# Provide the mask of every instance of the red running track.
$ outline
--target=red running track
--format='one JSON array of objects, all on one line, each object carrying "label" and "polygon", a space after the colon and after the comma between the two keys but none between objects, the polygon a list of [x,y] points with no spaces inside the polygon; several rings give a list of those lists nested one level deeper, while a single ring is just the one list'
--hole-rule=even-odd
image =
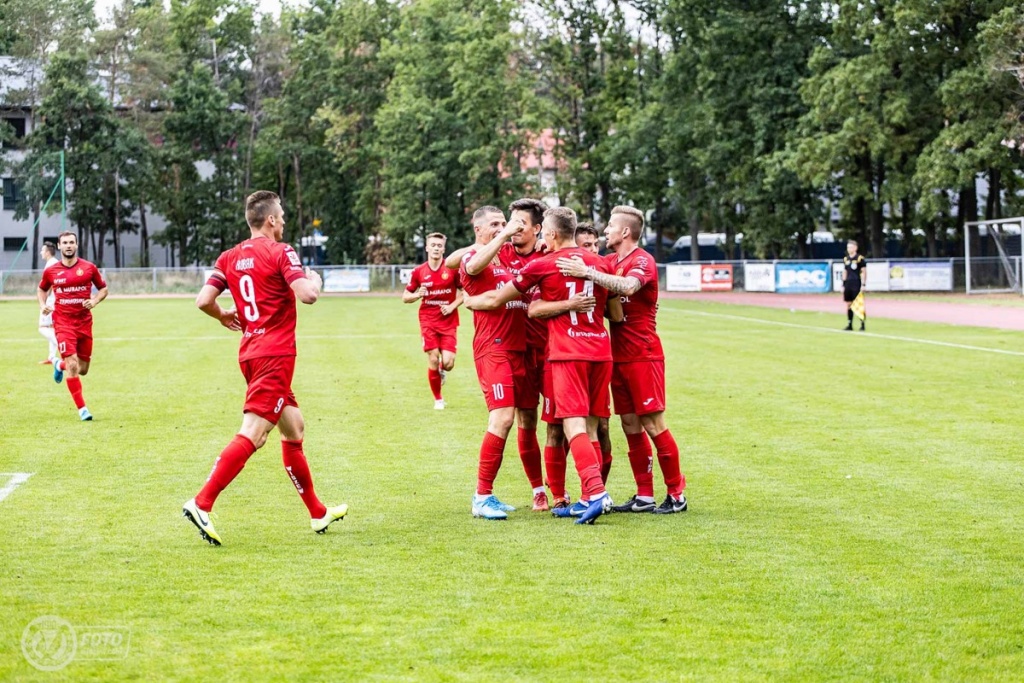
[{"label": "red running track", "polygon": [[[958,303],[946,301],[926,301],[888,298],[884,294],[873,298],[869,291],[865,296],[868,319],[885,318],[913,321],[985,327],[1024,331],[1024,306],[993,306],[980,303]],[[810,311],[833,312],[839,317],[845,317],[846,307],[839,293],[828,295],[795,295],[733,291],[734,292],[662,293],[665,298]]]}]

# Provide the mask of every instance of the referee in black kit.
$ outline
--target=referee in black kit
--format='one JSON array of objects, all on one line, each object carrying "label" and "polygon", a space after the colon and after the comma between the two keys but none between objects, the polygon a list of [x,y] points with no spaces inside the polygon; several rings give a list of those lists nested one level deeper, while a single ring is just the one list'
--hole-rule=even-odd
[{"label": "referee in black kit", "polygon": [[[852,332],[854,315],[853,304],[861,293],[862,283],[866,283],[866,259],[858,253],[858,243],[852,239],[847,242],[847,253],[844,257],[843,290],[843,298],[847,306],[848,323],[844,329]],[[865,322],[862,316],[860,327],[861,332],[865,330]]]}]

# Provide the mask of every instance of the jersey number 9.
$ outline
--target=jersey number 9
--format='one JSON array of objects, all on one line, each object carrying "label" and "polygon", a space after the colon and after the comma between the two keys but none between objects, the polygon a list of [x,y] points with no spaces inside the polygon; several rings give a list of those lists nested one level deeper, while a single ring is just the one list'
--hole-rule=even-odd
[{"label": "jersey number 9", "polygon": [[241,297],[247,305],[243,309],[243,313],[246,320],[250,322],[257,322],[260,316],[256,300],[256,295],[252,276],[247,274],[242,276],[239,281],[239,285]]}]

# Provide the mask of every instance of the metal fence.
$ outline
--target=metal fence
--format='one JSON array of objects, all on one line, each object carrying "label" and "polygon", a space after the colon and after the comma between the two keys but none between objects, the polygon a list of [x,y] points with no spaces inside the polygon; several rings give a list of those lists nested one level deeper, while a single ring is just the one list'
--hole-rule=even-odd
[{"label": "metal fence", "polygon": [[[210,271],[206,268],[105,268],[101,269],[112,294],[131,295],[195,294],[205,282]],[[368,271],[369,292],[398,292],[404,285],[402,272],[412,269],[414,265],[355,265],[351,266],[327,266],[315,268],[326,278],[349,270],[352,274]],[[41,270],[0,270],[0,296],[34,296],[40,279]],[[972,258],[972,289],[997,288],[1006,284],[1004,271],[999,258]],[[733,264],[733,289],[744,290],[744,264],[773,262],[748,260],[744,261],[705,261],[701,264]],[[954,291],[965,291],[966,271],[964,258],[947,259],[953,265]],[[659,277],[663,290],[666,282],[665,264],[659,264]],[[1019,270],[1021,257],[1014,257]],[[937,259],[918,259],[922,261],[934,261]]]}]

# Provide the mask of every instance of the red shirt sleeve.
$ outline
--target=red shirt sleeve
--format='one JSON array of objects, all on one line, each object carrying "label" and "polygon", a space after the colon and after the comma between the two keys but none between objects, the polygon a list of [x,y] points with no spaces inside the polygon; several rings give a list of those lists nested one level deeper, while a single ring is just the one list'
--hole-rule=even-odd
[{"label": "red shirt sleeve", "polygon": [[530,262],[522,269],[517,277],[512,281],[512,285],[521,293],[524,293],[539,283],[542,278],[545,274],[544,267],[549,262],[545,259],[539,259]]},{"label": "red shirt sleeve", "polygon": [[297,254],[291,246],[286,244],[281,251],[278,267],[279,272],[289,285],[295,281],[305,277],[305,273],[302,267],[301,260]]},{"label": "red shirt sleeve", "polygon": [[52,280],[50,276],[50,269],[48,268],[43,271],[41,279],[38,288],[42,290],[46,291],[52,288]]},{"label": "red shirt sleeve", "polygon": [[228,284],[224,274],[226,269],[227,252],[223,252],[218,258],[214,267],[214,271],[208,279],[206,284],[215,287],[220,293],[227,289]]},{"label": "red shirt sleeve", "polygon": [[652,279],[654,264],[653,260],[649,255],[641,254],[634,261],[630,268],[624,275],[634,277],[639,281],[641,287],[647,284]]},{"label": "red shirt sleeve", "polygon": [[92,283],[96,288],[101,289],[107,287],[107,284],[103,278],[98,268],[94,266],[92,276]]},{"label": "red shirt sleeve", "polygon": [[409,292],[415,292],[419,287],[419,269],[418,267],[413,270],[411,274],[409,283],[406,289]]}]

